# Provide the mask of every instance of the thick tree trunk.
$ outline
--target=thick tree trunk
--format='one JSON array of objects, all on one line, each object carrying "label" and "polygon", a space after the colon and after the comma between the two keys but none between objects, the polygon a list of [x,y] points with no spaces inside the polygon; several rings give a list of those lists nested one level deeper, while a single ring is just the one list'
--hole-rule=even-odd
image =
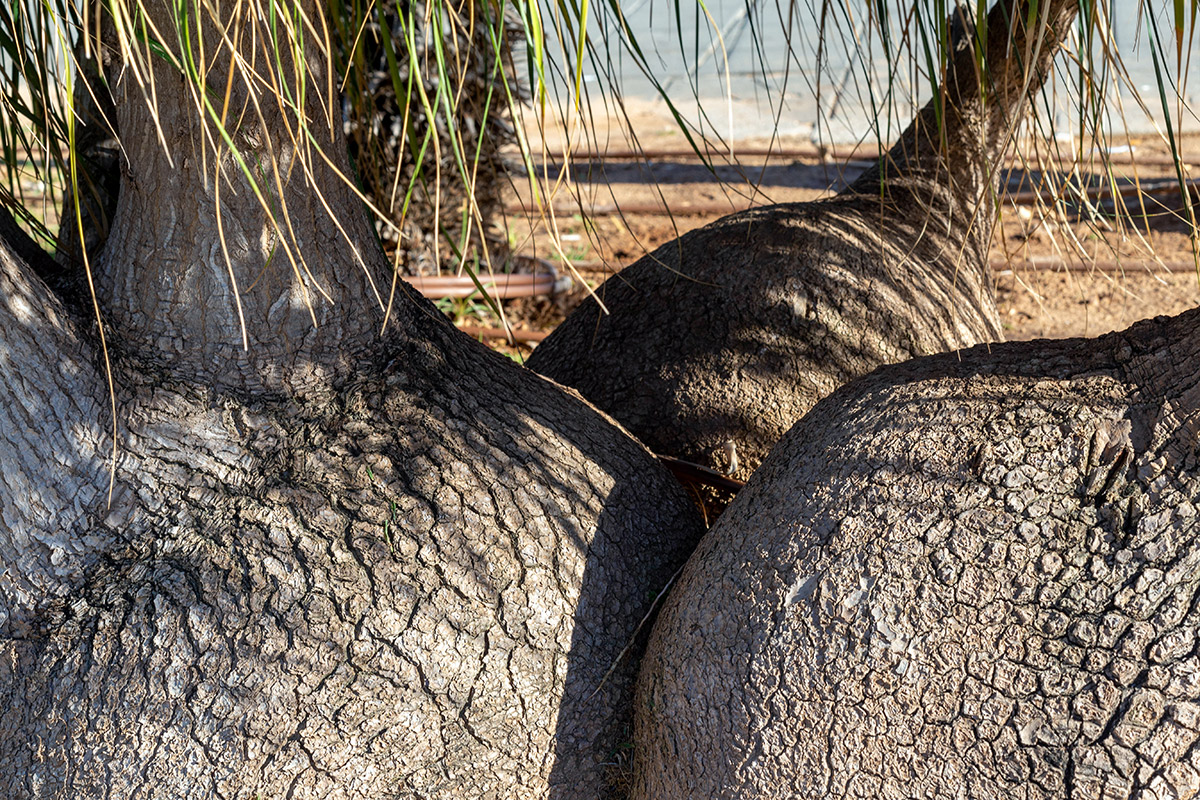
[{"label": "thick tree trunk", "polygon": [[[92,514],[105,503],[107,483],[104,456],[111,441],[104,433],[103,382],[94,365],[92,350],[81,343],[78,333],[61,304],[7,246],[0,246],[0,330],[3,334],[0,368],[4,375],[4,400],[0,405],[0,520],[4,530],[0,545],[0,640],[26,635],[47,606],[60,600],[85,571],[94,568],[107,550],[120,546],[125,534],[117,529],[97,529],[92,526]],[[11,236],[46,267],[54,263],[17,229],[8,212],[1,212],[0,229],[6,241]]]},{"label": "thick tree trunk", "polygon": [[690,560],[653,633],[639,694],[637,798],[836,797],[1108,798],[1191,797],[1200,789],[1197,598],[1200,594],[1197,433],[1200,410],[1200,311],[1100,338],[1002,345],[888,367],[835,393],[790,431]]},{"label": "thick tree trunk", "polygon": [[[197,92],[164,57],[150,60],[155,96],[148,102],[134,72],[115,64],[112,78],[117,124],[130,168],[121,185],[114,225],[96,269],[97,289],[116,348],[132,357],[222,388],[295,393],[353,373],[355,355],[377,342],[392,281],[387,263],[381,258],[351,186],[340,135],[340,118],[325,96],[325,64],[317,52],[303,65],[314,83],[301,92],[286,53],[277,93],[247,90],[235,79],[227,116],[231,136],[259,187],[253,192],[228,147],[213,148],[221,140],[213,124],[198,125]],[[221,103],[231,60],[218,49],[205,89]],[[297,130],[296,113],[288,104],[292,96],[302,97],[313,143]],[[393,315],[401,329],[412,311],[405,305]],[[324,161],[313,146],[320,145],[332,162]],[[210,46],[221,40],[209,30]],[[191,43],[198,53],[214,51]]]},{"label": "thick tree trunk", "polygon": [[[15,798],[446,798],[595,798],[605,793],[613,754],[628,738],[637,626],[701,532],[699,521],[682,491],[639,444],[588,405],[460,335],[432,308],[401,287],[385,334],[369,280],[386,296],[388,274],[358,204],[324,166],[307,176],[286,130],[289,110],[248,111],[232,134],[258,164],[282,164],[273,205],[302,264],[299,277],[227,153],[218,158],[187,109],[186,85],[156,57],[157,106],[171,164],[127,68],[114,83],[123,140],[130,162],[111,239],[95,272],[116,378],[119,444],[112,504],[106,502],[109,417],[99,347],[64,320],[57,299],[0,244],[3,400],[0,404],[4,537],[0,538],[0,795]],[[345,168],[344,148],[315,98],[306,114],[330,159]],[[308,63],[310,99],[321,95],[323,62]],[[235,298],[243,306],[251,349],[242,351]],[[216,226],[218,180],[227,263]],[[164,7],[153,6],[150,18],[170,32]],[[234,121],[247,90],[235,79]],[[318,190],[337,213],[340,229],[314,195]],[[227,59],[208,73],[223,88]],[[256,69],[270,78],[272,60],[259,56]],[[313,329],[306,298],[322,325]]]},{"label": "thick tree trunk", "polygon": [[883,364],[994,340],[1001,336],[987,261],[1000,158],[1014,120],[1022,114],[1029,93],[1037,89],[1074,11],[1074,2],[1043,4],[1032,30],[1025,30],[1026,2],[999,3],[989,16],[987,94],[981,94],[968,35],[962,35],[947,68],[942,129],[932,100],[879,164],[837,197],[821,202],[772,206],[730,216],[662,247],[605,284],[599,293],[611,314],[589,300],[540,345],[528,365],[579,391],[619,420],[655,451],[723,469],[728,442],[734,445],[745,478],[787,429],[821,398],[840,385]]}]

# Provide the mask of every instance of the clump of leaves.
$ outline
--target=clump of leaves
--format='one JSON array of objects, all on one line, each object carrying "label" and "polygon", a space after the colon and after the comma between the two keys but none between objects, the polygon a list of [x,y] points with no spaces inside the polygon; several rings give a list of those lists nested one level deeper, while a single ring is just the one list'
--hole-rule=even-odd
[{"label": "clump of leaves", "polygon": [[363,191],[393,224],[377,220],[377,230],[387,250],[401,253],[399,267],[409,275],[456,271],[468,255],[481,251],[488,226],[499,209],[503,165],[498,151],[515,140],[504,87],[512,85],[508,44],[513,31],[505,13],[507,6],[469,0],[429,3],[412,0],[335,0],[331,17],[336,25],[335,60],[343,77],[343,115],[349,148]]}]

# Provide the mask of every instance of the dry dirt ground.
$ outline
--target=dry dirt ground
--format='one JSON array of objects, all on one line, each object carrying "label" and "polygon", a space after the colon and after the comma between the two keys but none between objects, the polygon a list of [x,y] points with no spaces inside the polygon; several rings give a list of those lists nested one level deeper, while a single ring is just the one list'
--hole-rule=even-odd
[{"label": "dry dirt ground", "polygon": [[[992,252],[996,289],[1008,340],[1100,335],[1152,316],[1176,314],[1200,303],[1200,280],[1193,254],[1190,219],[1166,144],[1147,136],[1110,144],[1111,164],[1105,168],[1093,149],[1073,147],[1085,157],[1081,167],[1048,158],[1046,145],[1022,145],[1023,161],[1010,160]],[[830,194],[870,163],[874,146],[819,154],[806,142],[740,142],[732,154],[715,152],[708,166],[666,125],[661,134],[642,135],[640,144],[650,157],[634,158],[623,141],[563,157],[561,141],[548,141],[541,165],[544,176],[564,178],[556,192],[538,208],[524,179],[516,179],[507,201],[506,239],[517,251],[549,261],[576,278],[574,289],[554,297],[507,302],[506,313],[516,328],[538,335],[552,329],[586,294],[585,284],[595,286],[652,249],[693,228],[750,205],[811,200]],[[1182,139],[1185,180],[1200,176],[1200,135]],[[518,361],[531,345],[503,348]],[[1060,142],[1058,155],[1070,155],[1073,145]],[[495,325],[495,319],[465,320],[466,324]],[[1080,201],[1080,186],[1091,199]]]}]

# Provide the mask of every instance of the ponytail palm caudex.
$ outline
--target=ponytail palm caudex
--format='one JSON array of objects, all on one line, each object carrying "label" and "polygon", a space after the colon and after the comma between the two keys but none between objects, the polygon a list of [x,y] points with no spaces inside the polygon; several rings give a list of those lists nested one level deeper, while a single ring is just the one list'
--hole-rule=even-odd
[{"label": "ponytail palm caudex", "polygon": [[[689,505],[638,444],[584,403],[469,343],[405,286],[378,252],[344,159],[325,22],[312,3],[147,3],[106,4],[110,16],[83,20],[112,60],[107,79],[125,155],[112,236],[77,276],[85,303],[65,302],[41,277],[52,269],[12,224],[0,224],[0,304],[6,400],[0,406],[4,530],[0,590],[0,788],[11,797],[598,797],[606,792],[606,767],[626,742],[638,626],[699,533]],[[708,614],[698,584],[728,595],[733,620],[756,641],[769,642],[772,620],[745,598],[770,598],[776,553],[753,544],[758,522],[816,510],[786,508],[776,498],[750,508],[742,541],[724,525],[675,597],[643,685],[661,718],[643,717],[643,785],[700,786],[687,770],[719,775],[730,755],[759,750],[689,745],[678,764],[654,759],[690,735],[665,714],[706,719],[696,708],[680,712],[664,663],[733,692],[746,687],[704,661],[713,650],[687,636],[723,630],[679,619],[691,602]],[[1122,423],[1081,428],[1089,446],[1086,496],[1121,493]],[[819,445],[806,470],[781,470],[801,481],[832,468]],[[834,407],[835,434],[878,446]],[[774,708],[740,704],[769,739]],[[973,468],[1024,456],[983,450],[966,465]],[[1016,368],[1063,378],[1053,358]],[[1008,382],[1001,363],[998,391],[1015,397],[1027,384]],[[1112,358],[1157,352],[1152,337]],[[810,500],[803,487],[781,483],[780,497]],[[909,756],[884,740],[889,769]],[[1086,394],[1088,403],[1107,403],[1115,391]],[[857,503],[851,486],[830,494]],[[806,600],[804,581],[788,601]]]},{"label": "ponytail palm caudex", "polygon": [[638,443],[580,400],[469,340],[397,278],[378,246],[348,171],[325,20],[315,2],[171,3],[110,3],[77,30],[104,52],[123,160],[119,200],[106,245],[78,277],[93,308],[64,304],[37,274],[38,253],[15,231],[0,246],[0,314],[3,318],[3,534],[0,538],[0,794],[12,798],[185,797],[597,797],[606,790],[608,761],[626,737],[635,657],[620,658],[652,601],[693,545],[701,526],[686,497]]},{"label": "ponytail palm caudex", "polygon": [[[1200,787],[1196,677],[1200,674],[1197,523],[1200,315],[1194,310],[1172,319],[1158,318],[1094,340],[996,344],[882,368],[833,392],[786,434],[690,558],[656,624],[640,676],[635,798],[830,796],[849,798],[908,797],[1136,798],[1193,796]],[[1076,12],[1074,0],[1002,3],[1018,19],[1045,19],[1051,28]]]},{"label": "ponytail palm caudex", "polygon": [[1001,4],[974,24],[974,7],[955,5],[936,31],[949,54],[935,75],[934,94],[876,164],[834,196],[813,202],[763,206],[726,217],[663,245],[605,283],[537,348],[528,365],[573,388],[616,418],[656,452],[725,470],[730,449],[737,453],[738,477],[747,478],[786,431],[832,389],[885,364],[1002,338],[988,258],[1006,152],[1050,70],[1053,58],[1071,27],[1056,4]]}]

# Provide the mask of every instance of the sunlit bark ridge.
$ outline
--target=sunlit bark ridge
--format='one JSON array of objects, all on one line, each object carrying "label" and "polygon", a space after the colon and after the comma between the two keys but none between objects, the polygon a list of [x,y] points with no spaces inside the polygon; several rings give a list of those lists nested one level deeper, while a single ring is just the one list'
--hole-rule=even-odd
[{"label": "sunlit bark ridge", "polygon": [[103,451],[111,441],[104,431],[103,380],[93,360],[93,351],[81,341],[78,330],[56,299],[8,247],[0,247],[0,329],[5,333],[0,350],[0,370],[6,377],[4,402],[0,404],[0,492],[0,522],[6,534],[0,538],[0,636],[22,636],[40,610],[59,599],[105,551],[120,542],[120,531],[88,531],[91,511],[104,504],[107,482]]}]

